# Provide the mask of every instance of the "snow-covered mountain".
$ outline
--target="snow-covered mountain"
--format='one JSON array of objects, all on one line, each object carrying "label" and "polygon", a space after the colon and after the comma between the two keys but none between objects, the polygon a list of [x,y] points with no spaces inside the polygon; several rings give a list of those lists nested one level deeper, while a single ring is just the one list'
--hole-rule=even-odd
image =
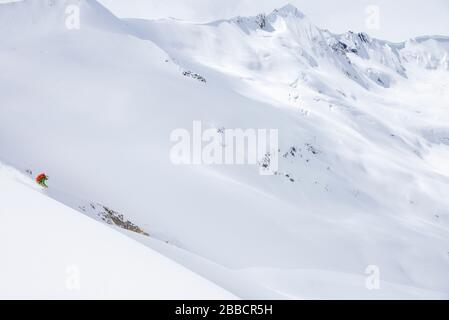
[{"label": "snow-covered mountain", "polygon": [[[89,204],[101,203],[150,236],[126,232],[138,241],[182,264],[241,298],[449,298],[449,170],[449,87],[449,36],[428,36],[393,44],[362,33],[335,34],[317,27],[302,13],[290,4],[269,14],[198,24],[172,19],[149,21],[132,19],[120,20],[94,0],[28,0],[0,6],[0,156],[19,169],[50,174],[48,196],[90,216],[108,217],[108,211],[91,211]],[[279,130],[279,169],[274,176],[260,176],[258,165],[174,165],[169,158],[171,148],[170,135],[177,127],[192,130],[192,121],[201,121],[205,128],[273,128]],[[68,30],[65,23],[69,4],[80,7],[80,30]],[[380,271],[380,290],[366,289],[368,266],[376,266]],[[46,205],[36,202],[35,215],[44,214]],[[1,211],[3,220],[14,212],[5,209]],[[85,226],[76,227],[81,236]],[[24,202],[30,193],[23,191]]]}]

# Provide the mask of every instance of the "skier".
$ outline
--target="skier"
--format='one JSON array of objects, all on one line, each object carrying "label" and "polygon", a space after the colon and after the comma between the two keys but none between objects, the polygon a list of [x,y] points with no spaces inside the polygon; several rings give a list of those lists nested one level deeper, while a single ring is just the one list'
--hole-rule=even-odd
[{"label": "skier", "polygon": [[48,181],[48,176],[44,173],[39,174],[36,178],[36,182],[41,186],[45,188],[49,188],[48,187],[46,183],[47,179]]}]

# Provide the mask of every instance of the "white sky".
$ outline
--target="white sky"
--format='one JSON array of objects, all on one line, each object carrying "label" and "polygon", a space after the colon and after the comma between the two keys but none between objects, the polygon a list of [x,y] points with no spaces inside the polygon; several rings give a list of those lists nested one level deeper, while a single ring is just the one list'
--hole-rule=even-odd
[{"label": "white sky", "polygon": [[[331,30],[332,32],[341,33],[349,30],[366,32],[375,37],[392,41],[402,41],[412,37],[423,35],[444,35],[449,36],[449,0],[97,0],[107,7],[119,17],[128,18],[134,18],[157,19],[171,17],[198,22],[205,22],[237,16],[254,15],[262,12],[267,13],[288,3],[292,4],[309,17],[317,26]],[[378,24],[372,10],[373,6],[378,6]],[[0,0],[1,3],[21,0]]]},{"label": "white sky", "polygon": [[[290,2],[309,17],[318,26],[329,29],[334,32],[344,32],[348,30],[364,31],[373,36],[393,41],[401,41],[411,37],[422,35],[449,35],[449,0],[289,0],[153,0],[98,0],[120,17],[131,17],[153,19],[172,17],[192,21],[203,22],[241,15],[253,15],[260,12],[267,13]],[[372,10],[372,5],[379,7],[379,23],[376,24],[375,15],[369,15],[365,10]],[[368,18],[368,26],[366,22]]]}]

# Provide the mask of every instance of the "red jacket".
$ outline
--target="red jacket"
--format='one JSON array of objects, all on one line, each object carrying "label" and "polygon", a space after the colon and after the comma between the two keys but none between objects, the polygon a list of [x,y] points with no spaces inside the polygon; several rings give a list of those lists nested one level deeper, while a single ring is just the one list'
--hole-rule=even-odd
[{"label": "red jacket", "polygon": [[43,181],[44,180],[48,179],[46,175],[43,173],[39,174],[36,178],[36,182],[39,183]]}]

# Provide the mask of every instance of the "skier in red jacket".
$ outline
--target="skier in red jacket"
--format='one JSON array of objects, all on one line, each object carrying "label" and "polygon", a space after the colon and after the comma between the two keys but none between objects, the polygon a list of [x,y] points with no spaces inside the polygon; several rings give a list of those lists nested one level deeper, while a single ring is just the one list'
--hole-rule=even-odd
[{"label": "skier in red jacket", "polygon": [[41,186],[45,188],[49,188],[48,187],[46,183],[47,179],[48,181],[48,176],[44,173],[39,174],[36,178],[36,182]]}]

